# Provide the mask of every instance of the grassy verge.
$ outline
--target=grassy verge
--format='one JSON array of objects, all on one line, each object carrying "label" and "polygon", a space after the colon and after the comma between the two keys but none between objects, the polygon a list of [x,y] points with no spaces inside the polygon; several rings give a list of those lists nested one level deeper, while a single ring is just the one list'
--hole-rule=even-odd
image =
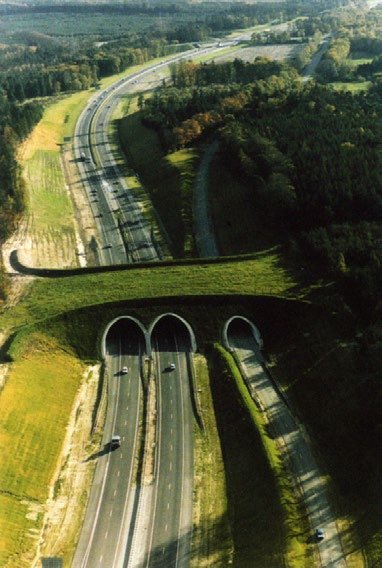
[{"label": "grassy verge", "polygon": [[15,360],[0,398],[0,450],[2,458],[0,464],[0,563],[3,567],[8,562],[9,566],[30,566],[35,550],[36,531],[41,530],[43,506],[48,496],[48,490],[63,443],[67,423],[81,378],[83,366],[71,353],[64,349],[56,342],[41,332],[27,330],[18,336],[11,349],[11,355]]},{"label": "grassy verge", "polygon": [[133,98],[129,108],[129,114],[119,122],[119,133],[121,145],[126,155],[128,163],[139,175],[155,206],[170,241],[174,257],[181,257],[190,254],[193,250],[191,211],[192,201],[192,185],[195,173],[195,163],[197,156],[194,150],[190,149],[178,151],[165,156],[157,134],[154,130],[143,125],[140,120],[140,116],[136,109],[136,98]]},{"label": "grassy verge", "polygon": [[61,164],[60,150],[65,137],[71,137],[74,131],[75,124],[82,109],[90,95],[90,91],[84,91],[52,102],[46,109],[43,117],[28,139],[20,148],[19,155],[26,183],[28,228],[28,236],[24,250],[24,254],[30,262],[37,266],[75,266],[79,263],[76,254],[75,218],[72,201],[66,186]]},{"label": "grassy verge", "polygon": [[226,463],[231,520],[235,546],[235,566],[244,568],[248,566],[274,568],[285,566],[301,567],[309,565],[306,556],[305,546],[301,539],[305,528],[290,478],[283,466],[275,442],[266,430],[265,419],[252,400],[232,356],[216,343],[211,359],[213,382],[213,393],[219,429]]},{"label": "grassy verge", "polygon": [[133,269],[61,278],[38,280],[25,298],[10,311],[4,313],[0,318],[0,328],[11,328],[58,315],[73,309],[113,302],[117,302],[155,298],[188,297],[211,295],[252,295],[257,294],[284,295],[291,291],[295,284],[294,280],[280,265],[280,258],[275,254],[268,253],[249,260],[213,264],[179,265],[151,268]]},{"label": "grassy verge", "polygon": [[195,359],[195,367],[198,387],[201,391],[202,410],[205,432],[201,432],[199,428],[195,427],[194,483],[193,531],[191,568],[200,568],[213,566],[217,568],[224,568],[228,566],[232,558],[233,543],[229,524],[224,465],[221,451],[220,442],[216,428],[216,420],[213,406],[206,360],[199,354]]}]

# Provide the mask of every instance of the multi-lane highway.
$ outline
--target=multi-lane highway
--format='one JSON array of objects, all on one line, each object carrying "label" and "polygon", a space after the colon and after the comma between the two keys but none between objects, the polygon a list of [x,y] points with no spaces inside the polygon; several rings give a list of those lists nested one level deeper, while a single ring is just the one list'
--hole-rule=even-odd
[{"label": "multi-lane highway", "polygon": [[[138,452],[138,429],[142,396],[142,380],[141,373],[145,351],[143,337],[133,331],[131,327],[127,329],[120,324],[107,336],[106,375],[108,382],[108,410],[101,450],[89,456],[88,460],[98,460],[84,523],[72,567],[77,568],[114,568],[123,566],[128,545],[129,530],[134,512],[134,496],[133,475],[136,456]],[[110,444],[113,433],[121,436],[121,446],[113,449]],[[127,366],[127,374],[122,374],[122,368]]]},{"label": "multi-lane highway", "polygon": [[[150,568],[189,566],[192,525],[193,447],[191,398],[190,393],[187,360],[191,350],[190,340],[183,328],[173,322],[171,326],[161,326],[153,338],[158,381],[159,430],[158,443],[158,457],[156,477],[156,487],[149,548],[146,566]],[[170,369],[171,363],[175,364],[175,370]]]},{"label": "multi-lane highway", "polygon": [[141,80],[150,81],[152,87],[160,82],[159,72],[166,71],[169,63],[194,56],[213,52],[222,49],[216,46],[212,47],[195,49],[177,55],[163,62],[153,64],[116,82],[105,90],[97,92],[90,100],[77,122],[74,140],[74,153],[84,188],[87,193],[98,230],[96,241],[98,262],[103,265],[156,260],[162,258],[163,252],[153,237],[151,221],[142,214],[143,207],[138,198],[131,193],[112,153],[108,132],[113,110],[118,104],[121,97],[136,90]]},{"label": "multi-lane highway", "polygon": [[[139,421],[142,417],[142,370],[144,366],[145,351],[143,335],[137,327],[121,319],[108,333],[106,362],[109,385],[107,418],[102,450],[88,457],[98,461],[83,527],[73,563],[73,568],[160,568],[182,568],[189,565],[192,530],[193,441],[189,369],[191,353],[191,341],[186,327],[173,317],[165,317],[155,326],[152,338],[157,399],[156,426],[156,446],[152,455],[155,461],[154,480],[148,485],[138,476],[142,466],[141,445],[137,442]],[[121,446],[112,450],[110,443],[113,434],[121,435]],[[129,370],[126,374],[122,372],[124,365]]]},{"label": "multi-lane highway", "polygon": [[[106,364],[109,385],[107,418],[102,450],[89,458],[98,461],[83,527],[73,563],[73,568],[172,567],[180,568],[189,566],[192,528],[193,444],[189,370],[191,344],[186,328],[174,318],[167,318],[157,324],[153,338],[156,371],[157,415],[156,425],[155,472],[154,480],[150,487],[134,483],[134,462],[141,464],[137,447],[138,425],[141,414],[141,377],[143,341],[122,326],[117,326],[108,336]],[[156,260],[162,258],[162,251],[152,237],[151,224],[142,214],[142,206],[130,192],[113,156],[108,136],[108,128],[114,107],[118,104],[120,97],[137,88],[137,82],[143,78],[153,77],[152,81],[158,81],[158,70],[167,68],[170,59],[163,63],[158,63],[117,82],[109,88],[94,95],[78,120],[74,141],[74,154],[98,229],[96,240],[98,262],[103,265]],[[171,61],[217,50],[216,46],[211,48],[197,49],[172,57]],[[120,435],[122,440],[121,447],[111,450],[110,441],[113,433]],[[130,369],[126,376],[119,372],[125,364]],[[170,362],[175,363],[175,370],[166,370]]]}]

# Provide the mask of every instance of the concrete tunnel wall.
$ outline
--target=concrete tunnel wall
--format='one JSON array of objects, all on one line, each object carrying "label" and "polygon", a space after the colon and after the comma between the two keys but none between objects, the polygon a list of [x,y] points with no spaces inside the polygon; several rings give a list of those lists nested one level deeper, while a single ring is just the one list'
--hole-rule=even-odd
[{"label": "concrete tunnel wall", "polygon": [[[182,317],[174,313],[168,313],[162,314],[155,318],[153,322],[149,325],[149,330],[150,346],[151,344],[151,336],[156,324],[164,317],[172,317],[179,320],[184,324],[188,331],[190,336],[192,352],[196,352],[197,346],[194,332],[192,328],[188,322]],[[150,353],[151,356],[151,350]]]},{"label": "concrete tunnel wall", "polygon": [[229,345],[228,334],[228,329],[233,320],[238,319],[246,322],[249,326],[252,332],[254,338],[259,346],[260,350],[263,346],[263,341],[259,330],[248,318],[239,315],[235,315],[228,319],[224,325],[222,333],[223,344],[230,352],[234,349]]},{"label": "concrete tunnel wall", "polygon": [[146,353],[151,356],[151,351],[150,336],[144,325],[137,319],[131,316],[118,316],[111,321],[106,327],[102,337],[101,348],[101,354],[103,359],[105,359],[106,353],[106,339],[110,329],[117,322],[122,319],[127,319],[133,322],[139,327],[142,332],[145,339],[146,349]]},{"label": "concrete tunnel wall", "polygon": [[164,313],[155,318],[153,322],[150,325],[148,331],[145,327],[138,319],[132,316],[119,316],[113,319],[106,327],[103,333],[101,343],[101,353],[103,360],[106,355],[106,339],[110,329],[117,322],[122,319],[127,319],[133,321],[140,329],[144,335],[146,347],[146,352],[148,356],[152,356],[151,339],[152,333],[158,321],[165,317],[173,317],[183,323],[189,332],[192,352],[195,352],[197,348],[195,336],[193,329],[187,321],[179,315],[172,313]]}]

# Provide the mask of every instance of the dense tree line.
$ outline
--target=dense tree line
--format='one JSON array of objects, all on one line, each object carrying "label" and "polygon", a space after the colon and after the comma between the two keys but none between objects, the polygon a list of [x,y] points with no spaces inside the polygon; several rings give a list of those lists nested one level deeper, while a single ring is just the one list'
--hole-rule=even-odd
[{"label": "dense tree line", "polygon": [[18,165],[16,159],[16,150],[18,143],[27,136],[33,127],[40,119],[42,115],[42,109],[40,105],[33,103],[26,104],[21,106],[8,101],[4,94],[0,94],[0,243],[5,239],[13,228],[16,217],[22,211],[24,202],[23,189],[23,185]]},{"label": "dense tree line", "polygon": [[[331,0],[321,0],[312,4],[301,0],[290,0],[286,2],[261,2],[253,4],[216,2],[188,3],[147,3],[99,4],[68,4],[2,5],[3,14],[23,13],[92,14],[106,13],[113,14],[143,15],[149,23],[144,31],[111,31],[105,42],[99,42],[100,38],[78,38],[74,46],[72,38],[54,37],[31,30],[16,33],[9,38],[17,44],[3,50],[0,65],[0,88],[4,90],[9,98],[19,101],[34,97],[50,96],[62,92],[86,89],[97,84],[100,78],[122,71],[133,65],[144,63],[150,59],[187,49],[190,43],[199,42],[234,29],[264,23],[288,21],[302,15],[311,17],[297,19],[293,27],[293,32],[302,34],[307,22],[315,18],[325,19],[325,14],[320,16],[321,12],[334,7]],[[299,57],[300,68],[309,58],[317,44],[312,40]],[[345,0],[336,0],[335,6],[346,4]]]}]

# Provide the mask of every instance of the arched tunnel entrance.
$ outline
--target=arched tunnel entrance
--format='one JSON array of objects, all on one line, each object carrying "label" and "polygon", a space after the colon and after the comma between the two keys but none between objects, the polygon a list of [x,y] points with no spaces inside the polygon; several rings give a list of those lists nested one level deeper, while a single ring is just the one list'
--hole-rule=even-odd
[{"label": "arched tunnel entrance", "polygon": [[225,323],[223,330],[223,343],[230,351],[239,348],[250,348],[252,347],[259,351],[263,346],[263,342],[259,330],[248,318],[241,316],[234,316]]},{"label": "arched tunnel entrance", "polygon": [[147,342],[148,334],[144,327],[140,321],[130,316],[122,316],[109,323],[103,335],[102,342],[102,354],[104,358],[107,355],[130,355],[135,356],[149,353],[150,348]]},{"label": "arched tunnel entrance", "polygon": [[168,313],[160,316],[154,320],[150,327],[150,332],[151,346],[152,350],[156,352],[160,351],[164,353],[168,351],[170,353],[188,353],[196,351],[196,344],[194,332],[188,322],[176,314]]}]

